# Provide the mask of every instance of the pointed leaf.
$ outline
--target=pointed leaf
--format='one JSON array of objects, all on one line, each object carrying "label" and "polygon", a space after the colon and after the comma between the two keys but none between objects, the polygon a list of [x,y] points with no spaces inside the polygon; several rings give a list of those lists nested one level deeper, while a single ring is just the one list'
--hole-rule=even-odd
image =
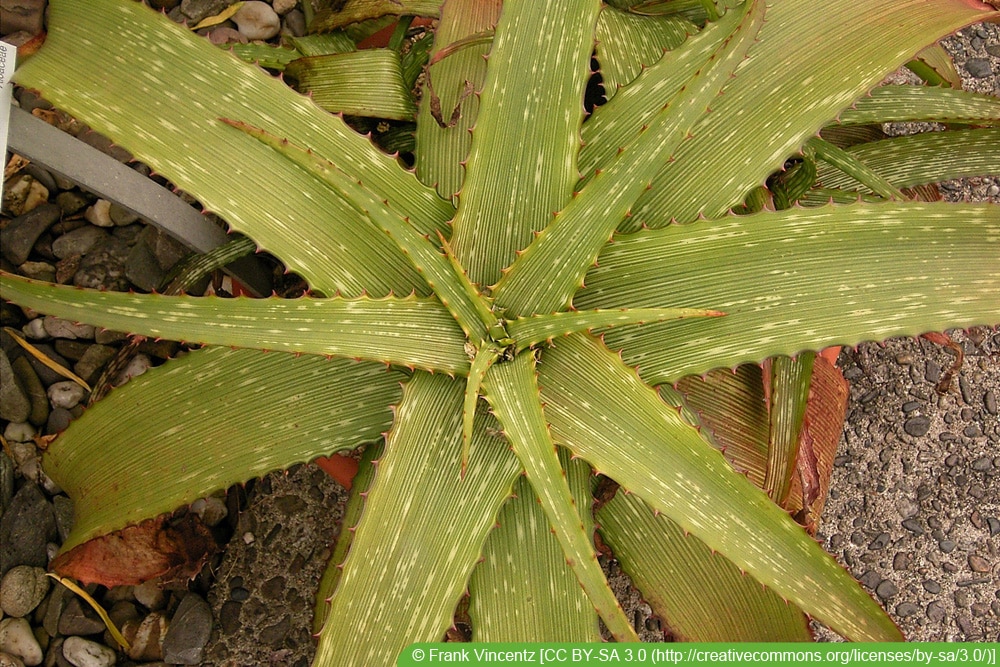
[{"label": "pointed leaf", "polygon": [[408,383],[371,489],[320,638],[314,665],[362,666],[391,664],[406,645],[418,641],[439,641],[452,623],[454,610],[504,500],[508,497],[521,467],[507,446],[486,431],[497,427],[496,421],[479,415],[466,479],[459,477],[462,409],[462,383],[440,375],[418,374]]},{"label": "pointed leaf", "polygon": [[535,375],[535,359],[532,352],[518,354],[513,360],[495,365],[489,371],[486,381],[486,396],[500,421],[515,453],[520,461],[566,557],[566,562],[576,575],[582,588],[617,641],[638,641],[638,637],[611,590],[599,566],[592,542],[580,518],[549,432],[539,399]]},{"label": "pointed leaf", "polygon": [[966,91],[935,87],[924,87],[908,85],[890,85],[876,88],[838,116],[838,124],[845,125],[909,121],[919,121],[949,123],[967,123],[985,126],[1000,126],[1000,98]]},{"label": "pointed leaf", "polygon": [[398,120],[413,120],[416,110],[408,87],[404,86],[398,52],[387,49],[366,49],[346,53],[299,58],[285,66],[285,75],[294,80],[296,89],[311,96],[316,104],[330,112]]},{"label": "pointed leaf", "polygon": [[[574,304],[581,308],[680,306],[714,307],[727,312],[727,316],[612,329],[603,338],[612,349],[622,349],[627,364],[638,365],[645,380],[654,385],[678,380],[682,376],[808,349],[939,330],[949,327],[997,323],[1000,273],[994,260],[1000,253],[1000,210],[996,206],[906,202],[895,204],[836,206],[764,213],[690,225],[676,225],[617,238],[601,256]],[[899,261],[904,257],[920,257],[920,262]],[[954,225],[955,215],[963,216],[962,225]]]},{"label": "pointed leaf", "polygon": [[697,26],[685,19],[676,16],[662,17],[649,17],[623,12],[610,7],[604,7],[598,19],[596,35],[596,56],[600,64],[605,94],[609,100],[615,95],[618,89],[632,81],[643,68],[657,62],[665,50],[676,48],[689,36],[698,32]]},{"label": "pointed leaf", "polygon": [[[474,571],[470,583],[470,616],[473,627],[473,640],[479,642],[521,642],[542,641],[599,642],[598,616],[566,561],[565,556],[533,489],[525,477],[520,477],[514,487],[514,496],[506,502],[484,548],[483,560]],[[593,518],[590,509],[590,466],[580,459],[571,460],[566,449],[561,449],[559,453],[579,514],[588,535],[593,533]]]},{"label": "pointed leaf", "polygon": [[[673,221],[690,222],[700,215],[717,219],[772,173],[811,136],[887,74],[902,65],[921,48],[964,25],[1000,16],[986,4],[964,0],[874,0],[865,4],[865,21],[858,21],[858,4],[853,0],[831,0],[823,4],[823,21],[814,20],[815,4],[808,0],[789,0],[771,5],[757,42],[735,76],[692,130],[693,139],[684,143],[636,205],[623,230],[638,230],[641,226],[660,227]],[[655,98],[648,100],[646,116],[634,119],[636,130],[659,110],[660,102]]]},{"label": "pointed leaf", "polygon": [[43,283],[0,272],[4,298],[65,318],[152,337],[216,345],[365,359],[450,373],[467,373],[468,361],[462,351],[464,337],[447,311],[436,300],[419,298],[349,299],[336,298],[262,299],[149,295],[94,291]]},{"label": "pointed leaf", "polygon": [[815,152],[816,156],[845,174],[857,180],[877,194],[888,199],[904,200],[907,198],[894,185],[865,163],[857,158],[856,154],[848,152],[818,137],[812,137],[807,141],[806,146]]},{"label": "pointed leaf", "polygon": [[[63,545],[64,552],[94,537],[175,509],[180,505],[274,470],[378,439],[392,421],[390,406],[399,400],[399,383],[404,377],[377,364],[211,347],[175,360],[136,379],[89,408],[78,420],[81,427],[71,428],[50,444],[44,455],[45,471],[74,499],[74,530]],[[254,419],[239,418],[252,412]]]},{"label": "pointed leaf", "polygon": [[928,84],[934,86],[949,86],[957,90],[962,89],[962,80],[950,56],[940,43],[927,46],[917,53],[915,59],[906,64],[907,68],[917,74]]},{"label": "pointed leaf", "polygon": [[516,350],[520,351],[559,336],[604,327],[610,327],[659,321],[664,321],[694,317],[711,317],[724,316],[723,312],[708,310],[694,309],[649,308],[645,309],[601,310],[562,312],[545,315],[535,315],[519,318],[505,322],[507,332],[516,342]]},{"label": "pointed leaf", "polygon": [[147,163],[181,189],[196,193],[201,203],[266,248],[322,293],[348,295],[429,292],[390,240],[320,182],[295,165],[275,159],[272,150],[218,122],[219,117],[236,118],[288,136],[323,155],[337,156],[338,166],[404,207],[425,234],[443,228],[453,208],[349,127],[259,68],[242,62],[139,3],[122,3],[115,0],[64,0],[50,6],[46,46],[16,71],[19,84],[39,89],[57,107],[78,116]]},{"label": "pointed leaf", "polygon": [[[596,0],[506,0],[495,35],[485,86],[480,97],[480,106],[459,207],[454,222],[452,245],[473,282],[487,286],[498,281],[502,269],[510,265],[517,251],[529,245],[533,234],[548,226],[553,213],[565,205],[579,176],[576,166],[579,139],[578,130],[583,117],[582,97],[590,70],[594,26],[601,3]],[[530,54],[530,68],[526,73],[524,55]]]},{"label": "pointed leaf", "polygon": [[[995,174],[1000,174],[1000,128],[922,133],[852,146],[846,152],[897,186],[906,187],[952,179]],[[818,170],[818,180],[825,188],[859,188],[855,174],[840,174],[824,166]],[[871,187],[871,183],[864,183],[869,188],[860,188],[866,191]]]},{"label": "pointed leaf", "polygon": [[635,495],[618,492],[613,499],[601,507],[597,514],[601,535],[654,612],[662,619],[677,639],[702,642],[769,641],[811,641],[807,620],[799,609],[789,604],[693,536],[687,534],[663,514],[657,515]]},{"label": "pointed leaf", "polygon": [[605,171],[596,174],[518,258],[494,289],[495,302],[510,314],[519,315],[555,311],[566,307],[572,296],[583,283],[584,275],[621,221],[630,214],[632,205],[650,183],[661,166],[670,160],[674,151],[690,137],[690,128],[717,96],[753,43],[764,20],[764,2],[750,0],[742,12],[732,12],[732,19],[724,24],[731,32],[708,63],[694,74],[685,87],[663,106],[640,135],[624,149]]},{"label": "pointed leaf", "polygon": [[765,387],[768,397],[770,418],[769,453],[763,489],[775,503],[784,507],[786,498],[790,490],[796,463],[809,395],[815,353],[807,352],[794,358],[781,356],[770,359],[763,364],[767,379]]},{"label": "pointed leaf", "polygon": [[224,121],[273,148],[295,163],[312,172],[332,189],[343,194],[359,212],[389,235],[431,288],[474,343],[484,340],[487,327],[495,318],[478,297],[478,291],[458,265],[439,252],[410,222],[409,218],[391,208],[388,200],[380,199],[361,183],[349,177],[332,163],[288,141],[239,121]]},{"label": "pointed leaf", "polygon": [[739,474],[644,383],[614,354],[592,338],[579,334],[562,339],[546,353],[540,368],[539,383],[553,437],[679,525],[800,608],[851,639],[863,641],[900,640],[901,634],[881,609],[787,514]]},{"label": "pointed leaf", "polygon": [[435,32],[432,58],[438,59],[428,66],[419,109],[416,136],[415,168],[422,183],[436,187],[440,195],[450,200],[460,191],[465,175],[465,163],[472,139],[471,132],[478,116],[480,97],[471,92],[482,90],[487,70],[486,56],[491,44],[471,44],[458,49],[454,45],[460,41],[494,28],[499,17],[501,0],[447,0],[441,6],[441,19]]}]

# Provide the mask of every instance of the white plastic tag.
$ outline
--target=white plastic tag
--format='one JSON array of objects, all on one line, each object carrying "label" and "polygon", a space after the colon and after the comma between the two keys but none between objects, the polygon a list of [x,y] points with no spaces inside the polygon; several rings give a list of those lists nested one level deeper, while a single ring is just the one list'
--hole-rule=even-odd
[{"label": "white plastic tag", "polygon": [[[13,88],[11,81],[14,73],[17,48],[12,45],[0,40],[0,153],[5,159],[8,140],[9,119]],[[0,175],[0,185],[2,185],[2,175]]]}]

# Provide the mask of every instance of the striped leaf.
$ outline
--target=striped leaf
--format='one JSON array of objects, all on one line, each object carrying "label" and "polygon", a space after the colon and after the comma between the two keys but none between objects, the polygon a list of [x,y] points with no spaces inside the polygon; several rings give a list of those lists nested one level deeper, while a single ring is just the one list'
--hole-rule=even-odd
[{"label": "striped leaf", "polygon": [[597,514],[601,535],[650,606],[678,640],[708,642],[761,641],[808,641],[812,639],[806,618],[798,608],[789,604],[693,536],[687,534],[663,514],[657,515],[635,495],[618,492],[613,499],[602,506]]},{"label": "striped leaf", "polygon": [[421,16],[436,17],[442,0],[347,0],[339,3],[330,2],[321,10],[316,13],[310,28],[313,32],[325,32],[363,21],[388,16]]},{"label": "striped leaf", "polygon": [[1000,269],[994,259],[1000,254],[1000,211],[994,205],[890,203],[778,211],[623,235],[604,251],[573,303],[579,308],[644,307],[714,307],[726,312],[727,316],[611,329],[603,337],[611,349],[621,349],[627,364],[639,367],[644,379],[654,385],[678,380],[682,376],[808,349],[940,330],[948,327],[997,323],[1000,294]]},{"label": "striped leaf", "polygon": [[434,186],[441,196],[451,200],[460,191],[465,175],[464,162],[467,158],[472,138],[470,131],[475,125],[481,98],[471,91],[481,91],[485,80],[487,67],[486,56],[491,43],[474,43],[463,45],[463,41],[494,29],[500,13],[501,0],[447,0],[441,6],[441,19],[434,37],[434,46],[431,57],[435,61],[427,67],[417,125],[415,167],[418,176],[423,183]]},{"label": "striped leaf", "polygon": [[[473,282],[488,286],[500,279],[501,271],[512,263],[516,252],[529,245],[535,233],[545,228],[570,198],[577,178],[576,156],[579,149],[578,131],[584,111],[581,101],[590,69],[594,25],[601,4],[596,0],[507,0],[496,30],[485,87],[480,96],[480,106],[451,243]],[[530,53],[530,68],[522,59]]]},{"label": "striped leaf", "polygon": [[837,123],[844,125],[912,121],[952,123],[968,123],[985,126],[1000,126],[1000,98],[966,91],[937,87],[924,87],[908,85],[894,85],[875,88],[838,116]]},{"label": "striped leaf", "polygon": [[435,299],[416,298],[353,299],[333,298],[265,299],[171,296],[104,292],[45,284],[0,272],[4,297],[64,318],[153,337],[197,343],[362,359],[461,375],[468,371],[468,359],[462,351],[464,336],[448,313]]},{"label": "striped leaf", "polygon": [[599,62],[605,93],[609,100],[613,98],[619,88],[631,82],[643,69],[656,63],[666,50],[676,48],[690,35],[696,34],[698,27],[687,20],[677,16],[659,17],[646,17],[628,13],[606,6],[602,10],[597,23],[595,54]]},{"label": "striped leaf", "polygon": [[[945,132],[929,132],[861,144],[847,149],[846,153],[861,162],[898,187],[907,187],[953,179],[985,175],[1000,174],[1000,127],[974,130],[960,130]],[[859,185],[854,174],[840,173],[824,165],[818,171],[818,180],[824,187],[859,189],[867,193],[871,188]]]},{"label": "striped leaf", "polygon": [[764,21],[765,3],[751,0],[741,12],[732,12],[725,24],[727,37],[710,59],[672,99],[667,100],[636,139],[626,146],[605,171],[596,174],[518,258],[493,290],[496,303],[510,314],[523,315],[564,309],[582,284],[585,273],[620,222],[630,214],[634,202],[649,186],[656,173],[691,136],[690,130],[695,122],[714,101],[754,43]]},{"label": "striped leaf", "polygon": [[452,207],[341,121],[258,68],[244,63],[139,3],[122,3],[115,0],[64,0],[51,5],[45,48],[18,68],[16,78],[21,85],[45,90],[48,101],[80,118],[132,152],[181,189],[196,193],[201,203],[275,255],[319,292],[348,296],[429,293],[421,278],[389,239],[339,196],[332,196],[324,183],[295,165],[273,160],[270,148],[233,132],[217,119],[234,118],[292,138],[323,156],[336,156],[338,167],[405,208],[424,234],[442,228],[452,213]]},{"label": "striped leaf", "polygon": [[[901,66],[928,43],[966,25],[1000,15],[987,5],[959,0],[904,0],[875,0],[865,3],[863,21],[858,18],[858,4],[853,0],[831,0],[823,4],[823,21],[817,21],[812,0],[789,0],[768,6],[766,21],[748,58],[720,96],[692,129],[693,139],[684,143],[633,208],[633,215],[621,228],[632,232],[644,226],[657,227],[694,220],[700,215],[718,219],[781,166],[811,136],[890,72]],[[644,115],[620,120],[637,130],[658,112],[662,103],[650,94]],[[644,82],[641,76],[632,86]]]},{"label": "striped leaf", "polygon": [[405,377],[378,364],[209,347],[172,361],[141,376],[89,408],[70,429],[49,445],[44,456],[45,472],[74,498],[74,528],[62,547],[64,553],[90,539],[173,510],[196,499],[275,470],[379,439],[392,422],[391,406],[400,401],[399,383]]},{"label": "striped leaf", "polygon": [[532,352],[518,354],[513,360],[492,366],[486,378],[486,396],[525,471],[526,476],[537,496],[552,529],[565,554],[567,565],[572,569],[588,597],[617,641],[638,641],[638,637],[610,588],[599,566],[592,542],[579,515],[574,497],[568,485],[539,400],[535,374],[535,359]]},{"label": "striped leaf", "polygon": [[[470,616],[473,626],[473,640],[479,642],[540,641],[599,642],[598,616],[566,561],[562,548],[552,532],[548,519],[527,479],[521,476],[515,484],[513,497],[506,502],[484,548],[483,558],[470,579]],[[566,449],[560,449],[559,455],[581,520],[588,536],[593,533],[593,517],[590,508],[590,468],[584,460],[571,460]]]},{"label": "striped leaf", "polygon": [[479,415],[467,475],[459,478],[463,383],[443,376],[418,373],[406,386],[383,456],[379,461],[361,521],[357,529],[319,641],[315,664],[363,667],[392,664],[403,647],[415,641],[439,641],[453,621],[454,610],[482,550],[486,538],[521,469],[514,454],[492,434],[498,425],[484,414]]},{"label": "striped leaf", "polygon": [[295,89],[310,95],[316,104],[330,112],[398,120],[413,120],[416,110],[409,89],[403,82],[399,54],[389,49],[368,49],[344,53],[300,58],[285,66],[285,74],[295,82]]},{"label": "striped leaf", "polygon": [[538,380],[553,438],[606,474],[759,581],[837,631],[857,641],[898,641],[902,636],[875,601],[781,509],[743,477],[731,469],[721,454],[709,446],[689,425],[612,352],[593,339],[579,333],[561,340],[545,353]]}]

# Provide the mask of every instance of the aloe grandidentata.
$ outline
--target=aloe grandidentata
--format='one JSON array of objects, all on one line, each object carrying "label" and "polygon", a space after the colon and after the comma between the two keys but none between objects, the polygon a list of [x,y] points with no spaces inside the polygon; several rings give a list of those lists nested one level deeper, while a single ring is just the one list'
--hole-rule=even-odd
[{"label": "aloe grandidentata", "polygon": [[[818,21],[814,3],[798,0],[738,4],[699,32],[686,18],[625,15],[594,0],[505,0],[484,71],[479,57],[442,57],[430,69],[435,82],[482,81],[479,96],[440,95],[461,108],[461,123],[447,128],[421,110],[416,177],[306,98],[135,3],[54,0],[47,44],[18,71],[18,80],[117,140],[300,274],[325,298],[233,300],[85,292],[2,275],[4,298],[50,313],[119,329],[217,346],[175,360],[94,406],[46,452],[47,472],[75,498],[77,522],[64,550],[267,471],[385,438],[385,448],[328,609],[316,664],[389,664],[404,645],[442,637],[468,584],[476,638],[596,640],[596,609],[618,639],[636,638],[595,565],[585,465],[555,456],[558,443],[632,493],[600,508],[605,539],[633,557],[635,581],[663,591],[662,562],[685,562],[719,592],[713,599],[740,612],[677,620],[677,633],[688,638],[808,639],[804,613],[857,640],[898,639],[900,633],[880,608],[790,517],[741,475],[655,389],[691,375],[818,347],[998,321],[1000,220],[996,207],[901,201],[769,210],[741,218],[727,213],[790,157],[809,151],[808,140],[842,113],[858,122],[919,118],[997,125],[997,105],[972,95],[897,97],[845,111],[882,78],[942,35],[998,13],[972,0],[827,2]],[[482,33],[498,3],[448,0],[437,33],[453,40]],[[582,103],[596,33],[603,36],[597,57],[613,62],[620,87],[585,123]],[[804,359],[776,374],[794,425],[800,421],[812,364]],[[679,604],[657,606],[663,614],[694,605],[715,609],[701,590],[676,586]],[[873,176],[860,153],[849,160],[864,181]],[[769,477],[787,477],[792,460],[779,459]],[[508,500],[516,483],[519,496],[536,493],[541,503]],[[934,179],[960,169],[946,158]],[[901,148],[898,165],[922,150]]]}]

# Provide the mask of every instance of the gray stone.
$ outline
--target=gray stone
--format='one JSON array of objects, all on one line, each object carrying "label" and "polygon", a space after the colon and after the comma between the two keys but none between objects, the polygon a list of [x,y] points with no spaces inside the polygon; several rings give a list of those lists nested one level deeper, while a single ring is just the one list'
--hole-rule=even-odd
[{"label": "gray stone", "polygon": [[26,422],[31,412],[31,401],[15,378],[15,374],[6,352],[0,349],[0,418],[14,422]]},{"label": "gray stone", "polygon": [[181,601],[172,619],[163,642],[163,660],[168,663],[189,665],[200,664],[203,659],[204,649],[212,632],[212,612],[207,602],[194,593],[188,593]]},{"label": "gray stone", "polygon": [[88,606],[84,606],[79,597],[73,597],[68,602],[59,619],[58,626],[58,633],[65,636],[74,635],[94,635],[104,631],[105,625],[96,613]]},{"label": "gray stone", "polygon": [[47,543],[56,538],[56,527],[53,509],[35,483],[25,483],[14,496],[8,509],[0,519],[0,576],[16,565],[26,565],[45,567],[48,563]]},{"label": "gray stone", "polygon": [[125,266],[125,275],[132,284],[144,291],[151,292],[158,289],[166,276],[166,272],[160,267],[152,250],[146,243],[139,242],[132,247],[127,256]]},{"label": "gray stone", "polygon": [[992,76],[993,72],[991,64],[989,60],[982,58],[974,58],[966,61],[965,66],[966,71],[972,76],[976,78],[986,78]]},{"label": "gray stone", "polygon": [[32,424],[39,426],[46,424],[50,409],[46,391],[27,357],[21,356],[14,360],[12,367],[22,388],[27,396],[31,405],[31,410],[27,420]]},{"label": "gray stone", "polygon": [[87,393],[85,389],[75,381],[68,380],[53,384],[48,389],[48,394],[53,407],[66,409],[69,410],[78,405]]},{"label": "gray stone", "polygon": [[124,274],[124,263],[129,251],[128,245],[120,239],[112,236],[95,245],[82,260],[72,279],[73,284],[79,287],[117,291],[128,291],[128,282]]},{"label": "gray stone", "polygon": [[876,588],[876,593],[880,599],[887,600],[898,593],[898,588],[891,580],[882,580]]},{"label": "gray stone", "polygon": [[109,236],[107,232],[97,226],[89,225],[59,236],[52,244],[52,253],[61,260],[74,255],[84,255],[100,242]]},{"label": "gray stone", "polygon": [[267,40],[277,35],[281,26],[280,18],[270,5],[259,0],[249,0],[240,8],[232,18],[237,25],[241,34],[251,40]]},{"label": "gray stone", "polygon": [[233,0],[182,0],[180,4],[180,10],[192,23],[196,23],[207,17],[218,14],[227,7],[233,3]]},{"label": "gray stone", "polygon": [[906,433],[914,437],[921,437],[927,434],[930,428],[930,419],[925,416],[920,415],[909,418],[905,421],[903,427]]},{"label": "gray stone", "polygon": [[27,261],[32,249],[40,236],[60,218],[61,211],[57,205],[45,203],[28,212],[14,218],[0,232],[0,253],[14,265],[20,265]]},{"label": "gray stone", "polygon": [[52,501],[59,540],[61,544],[66,541],[73,526],[74,520],[74,509],[72,500],[68,496],[60,494],[53,497]]},{"label": "gray stone", "polygon": [[56,197],[56,201],[64,215],[69,215],[74,214],[86,207],[90,202],[89,198],[81,192],[77,191],[69,191],[65,192],[60,192]]},{"label": "gray stone", "polygon": [[55,338],[59,338],[71,340],[81,339],[88,340],[93,340],[95,330],[94,326],[86,324],[75,323],[69,320],[53,316],[46,316],[43,321],[44,328],[48,334]]},{"label": "gray stone", "polygon": [[18,272],[28,278],[45,282],[55,282],[56,272],[56,267],[47,262],[37,261],[26,261],[18,267]]},{"label": "gray stone", "polygon": [[115,348],[103,345],[96,344],[90,345],[79,360],[74,366],[74,372],[89,384],[93,385],[103,368],[118,353]]},{"label": "gray stone", "polygon": [[109,212],[110,218],[115,225],[120,227],[132,224],[139,220],[139,216],[130,210],[116,204],[111,203]]},{"label": "gray stone", "polygon": [[14,567],[7,572],[0,581],[0,606],[5,614],[15,617],[24,617],[31,613],[41,602],[50,588],[50,579],[46,576],[45,569],[24,565]]}]

